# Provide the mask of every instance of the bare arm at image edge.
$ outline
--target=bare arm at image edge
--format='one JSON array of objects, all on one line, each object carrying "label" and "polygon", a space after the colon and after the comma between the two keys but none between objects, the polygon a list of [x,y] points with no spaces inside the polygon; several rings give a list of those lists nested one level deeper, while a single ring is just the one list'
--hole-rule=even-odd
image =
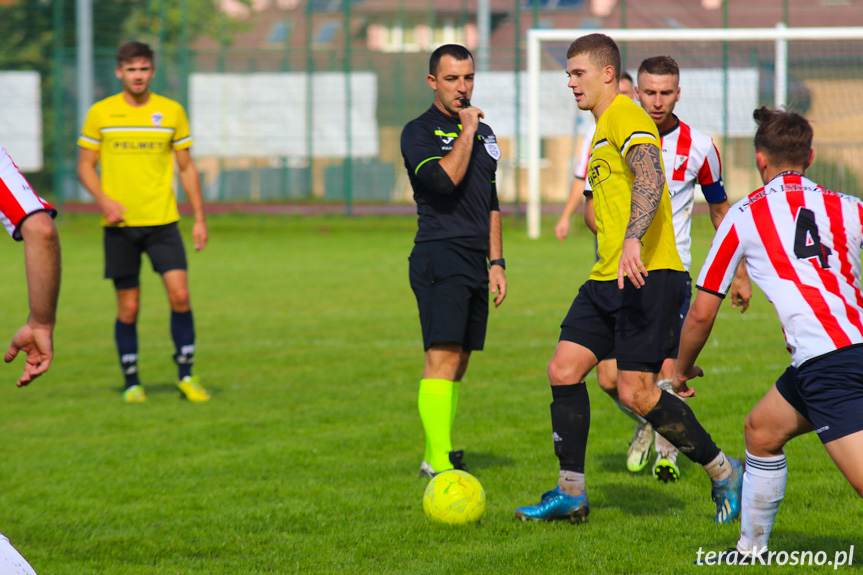
[{"label": "bare arm at image edge", "polygon": [[4,358],[5,362],[10,363],[21,351],[26,354],[24,371],[16,384],[20,387],[25,386],[49,369],[53,356],[53,335],[60,284],[61,270],[61,258],[59,236],[50,214],[46,212],[37,212],[27,217],[21,224],[21,233],[24,242],[30,313],[27,323],[19,329],[13,338]]}]

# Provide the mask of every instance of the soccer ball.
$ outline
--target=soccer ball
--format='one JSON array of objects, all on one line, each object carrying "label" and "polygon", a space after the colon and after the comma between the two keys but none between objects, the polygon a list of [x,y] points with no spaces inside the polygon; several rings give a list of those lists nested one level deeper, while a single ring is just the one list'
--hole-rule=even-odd
[{"label": "soccer ball", "polygon": [[436,475],[429,483],[425,491],[423,499],[423,509],[429,520],[433,522],[454,525],[462,525],[478,522],[485,510],[486,504],[486,497],[483,487],[475,477],[464,471],[458,470],[449,470]]}]

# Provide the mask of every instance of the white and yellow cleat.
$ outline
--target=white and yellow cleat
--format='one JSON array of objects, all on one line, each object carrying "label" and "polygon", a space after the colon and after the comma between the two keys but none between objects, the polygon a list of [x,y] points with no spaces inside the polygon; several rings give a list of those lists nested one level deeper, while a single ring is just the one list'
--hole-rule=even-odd
[{"label": "white and yellow cleat", "polygon": [[627,469],[633,473],[637,473],[643,470],[649,462],[651,455],[651,450],[654,440],[654,431],[650,423],[646,422],[638,426],[629,447],[627,455]]},{"label": "white and yellow cleat", "polygon": [[186,376],[177,383],[182,395],[191,402],[202,402],[209,401],[210,397],[209,392],[201,386],[200,381],[198,376]]},{"label": "white and yellow cleat", "polygon": [[125,389],[123,393],[123,398],[125,402],[132,403],[141,403],[146,401],[146,396],[142,385],[134,385]]},{"label": "white and yellow cleat", "polygon": [[670,453],[658,453],[656,462],[653,467],[653,474],[654,478],[665,483],[673,483],[679,481],[680,475],[680,470],[676,463],[677,449]]}]

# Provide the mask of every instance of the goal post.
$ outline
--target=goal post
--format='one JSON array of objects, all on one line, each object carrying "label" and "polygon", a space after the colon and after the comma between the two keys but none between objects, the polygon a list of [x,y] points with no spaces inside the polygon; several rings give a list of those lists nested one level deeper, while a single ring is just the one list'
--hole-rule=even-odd
[{"label": "goal post", "polygon": [[[540,238],[541,214],[540,150],[541,146],[540,119],[542,105],[541,78],[544,46],[551,44],[566,44],[587,33],[600,32],[611,37],[623,47],[629,43],[670,44],[674,45],[716,43],[720,44],[748,42],[760,45],[771,43],[773,47],[773,62],[772,103],[776,108],[788,104],[789,72],[789,41],[835,42],[863,41],[863,27],[790,28],[778,23],[775,28],[668,29],[620,29],[598,30],[574,29],[530,29],[527,33],[527,105],[528,109],[527,128],[527,173],[528,195],[526,208],[528,237]],[[727,94],[729,79],[727,62],[723,62],[724,72],[721,79],[725,97],[722,105],[728,110]],[[567,89],[562,75],[560,89]],[[754,83],[759,83],[757,68]],[[676,57],[673,49],[668,51],[671,56]],[[694,127],[699,127],[697,121],[693,119]],[[681,71],[686,67],[681,62]]]}]

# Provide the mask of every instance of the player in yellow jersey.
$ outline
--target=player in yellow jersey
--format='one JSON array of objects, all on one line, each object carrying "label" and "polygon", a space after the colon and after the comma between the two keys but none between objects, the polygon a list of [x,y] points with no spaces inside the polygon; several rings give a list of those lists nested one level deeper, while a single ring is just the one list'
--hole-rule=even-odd
[{"label": "player in yellow jersey", "polygon": [[712,496],[716,504],[716,522],[725,523],[739,516],[742,469],[740,462],[726,457],[697,420],[689,405],[656,387],[657,374],[667,354],[677,346],[680,332],[679,309],[683,301],[686,275],[677,250],[656,125],[640,107],[618,90],[621,60],[617,44],[604,34],[589,34],[573,42],[566,53],[569,84],[580,110],[591,110],[597,122],[588,175],[593,190],[598,244],[598,259],[562,324],[559,342],[547,369],[552,391],[551,413],[554,448],[560,464],[557,487],[543,494],[538,504],[517,508],[515,514],[523,520],[585,520],[590,510],[583,477],[591,408],[584,379],[601,358],[614,351],[619,366],[618,390],[621,403],[647,420],[678,449],[703,466],[713,482]]},{"label": "player in yellow jersey", "polygon": [[[171,332],[176,351],[174,359],[178,366],[178,386],[185,397],[193,402],[207,401],[210,396],[191,372],[195,346],[195,333],[188,288],[186,255],[177,225],[179,215],[172,185],[175,156],[183,189],[194,212],[193,241],[196,250],[204,249],[208,239],[199,176],[189,151],[192,141],[185,112],[179,103],[150,92],[149,86],[154,74],[154,55],[148,44],[129,42],[118,48],[115,72],[123,87],[122,92],[96,103],[89,111],[79,141],[78,176],[85,188],[93,195],[103,214],[105,258],[105,277],[113,280],[117,296],[118,314],[115,326],[115,338],[125,379],[124,399],[128,402],[142,402],[146,400],[137,369],[138,344],[136,324],[139,310],[140,290],[139,278],[142,253],[146,252],[154,270],[162,276],[171,308]],[[101,179],[95,168],[101,163]]]},{"label": "player in yellow jersey", "polygon": [[[592,201],[592,192],[586,191],[585,182],[587,178],[587,172],[589,165],[589,157],[595,126],[594,124],[586,131],[579,150],[577,162],[570,192],[562,213],[554,229],[557,239],[563,242],[569,234],[571,217],[584,199],[585,203],[584,220],[588,228],[595,233],[594,213],[591,202],[589,214],[587,210],[587,200]],[[621,93],[631,98],[635,98],[635,90],[633,80],[629,73],[622,71],[619,86]]]}]

